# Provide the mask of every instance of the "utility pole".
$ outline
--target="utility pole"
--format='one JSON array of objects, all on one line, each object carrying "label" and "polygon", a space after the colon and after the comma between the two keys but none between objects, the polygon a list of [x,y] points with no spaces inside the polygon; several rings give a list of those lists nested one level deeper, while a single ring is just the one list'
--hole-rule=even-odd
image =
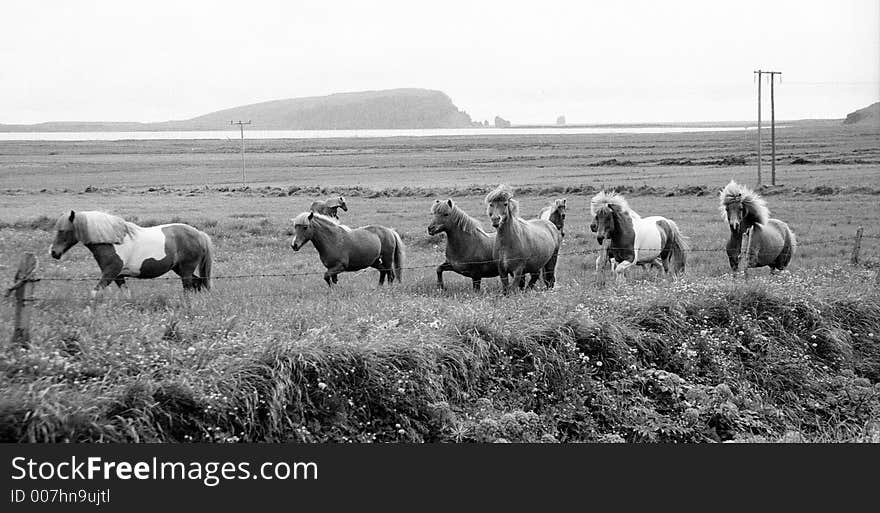
[{"label": "utility pole", "polygon": [[771,185],[776,186],[776,169],[775,146],[775,111],[774,88],[775,75],[780,75],[780,81],[781,79],[781,72],[769,71],[771,72],[764,72],[770,74],[771,108],[771,153],[772,157],[771,164]]},{"label": "utility pole", "polygon": [[251,124],[251,121],[244,122],[239,120],[240,121],[230,121],[230,125],[238,125],[240,129],[241,135],[241,148],[242,170],[242,180],[243,186],[246,182],[245,175],[245,146],[243,133],[244,125],[248,125]]},{"label": "utility pole", "polygon": [[762,75],[766,74],[770,75],[771,99],[771,184],[775,186],[776,182],[775,163],[776,165],[775,152],[775,109],[774,86],[775,75],[781,75],[781,72],[773,71],[765,71],[760,70],[752,72],[757,74],[758,90],[758,124],[757,128],[758,136],[758,153],[757,182],[759,186],[762,184],[762,175],[761,171],[762,161],[761,128],[761,97]]},{"label": "utility pole", "polygon": [[761,82],[762,70],[757,70],[759,71],[752,72],[757,74],[757,135],[758,142],[757,151],[757,185],[760,186],[762,182],[762,178],[761,167],[762,163],[761,146]]}]

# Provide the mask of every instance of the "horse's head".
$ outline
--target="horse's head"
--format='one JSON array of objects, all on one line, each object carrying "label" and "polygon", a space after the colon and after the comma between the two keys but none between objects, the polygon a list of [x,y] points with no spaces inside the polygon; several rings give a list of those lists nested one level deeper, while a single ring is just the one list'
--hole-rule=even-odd
[{"label": "horse's head", "polygon": [[338,207],[347,212],[348,210],[347,205],[343,196],[339,196],[337,201],[338,203]]},{"label": "horse's head", "polygon": [[497,229],[508,221],[509,218],[514,216],[515,202],[517,200],[502,198],[498,198],[487,203],[487,216],[489,217],[493,227]]},{"label": "horse's head", "polygon": [[615,209],[619,208],[617,205],[609,204],[597,210],[590,227],[592,231],[596,233],[598,245],[602,245],[605,239],[611,239],[617,228],[617,218],[619,215]]},{"label": "horse's head", "polygon": [[433,215],[432,222],[428,225],[427,230],[428,234],[433,236],[446,231],[450,227],[451,219],[451,215],[453,212],[454,204],[451,198],[445,201],[435,200],[431,210]]},{"label": "horse's head", "polygon": [[734,232],[739,231],[744,219],[744,209],[743,204],[739,195],[727,199],[723,205],[724,213],[730,228]]},{"label": "horse's head", "polygon": [[554,208],[550,215],[550,220],[558,229],[561,235],[564,237],[564,226],[566,205],[566,201],[564,198],[555,200]]},{"label": "horse's head", "polygon": [[514,192],[507,184],[501,184],[487,195],[485,199],[487,206],[486,212],[492,223],[493,227],[498,228],[506,223],[510,218],[518,216],[518,205],[517,201],[513,199]]},{"label": "horse's head", "polygon": [[53,242],[50,248],[50,253],[53,258],[58,259],[78,242],[74,226],[75,212],[72,211],[68,214],[64,214],[57,219],[55,226],[56,234]]},{"label": "horse's head", "polygon": [[315,214],[311,211],[299,215],[292,220],[294,223],[294,236],[291,242],[291,247],[294,251],[298,251],[312,238],[313,234],[312,220]]}]

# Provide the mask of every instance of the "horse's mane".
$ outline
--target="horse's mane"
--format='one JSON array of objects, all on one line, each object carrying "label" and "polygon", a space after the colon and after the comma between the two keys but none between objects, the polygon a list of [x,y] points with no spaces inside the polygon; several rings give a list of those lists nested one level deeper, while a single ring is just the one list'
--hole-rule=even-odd
[{"label": "horse's mane", "polygon": [[513,217],[518,217],[519,209],[519,205],[517,200],[512,199],[514,195],[513,189],[509,185],[501,184],[486,195],[485,202],[488,204],[494,201],[509,201],[509,209]]},{"label": "horse's mane", "polygon": [[[770,217],[770,212],[765,201],[759,194],[748,187],[737,183],[732,180],[719,192],[720,203],[719,208],[726,219],[727,212],[727,206],[735,202],[740,202],[746,212],[751,213],[760,225],[766,224]],[[744,214],[744,218],[749,214]]]},{"label": "horse's mane", "polygon": [[126,236],[132,235],[138,226],[117,216],[98,211],[80,211],[74,213],[74,221],[70,221],[69,214],[64,214],[58,218],[55,226],[57,230],[68,230],[72,229],[77,240],[85,244],[98,243],[121,244]]},{"label": "horse's mane", "polygon": [[622,213],[627,213],[635,220],[640,219],[639,215],[629,207],[628,203],[623,196],[615,192],[608,192],[603,190],[596,194],[591,200],[590,207],[591,215],[595,217],[600,210],[613,208],[611,206],[617,206]]},{"label": "horse's mane", "polygon": [[309,216],[312,215],[312,220],[317,219],[333,225],[339,226],[346,231],[351,231],[351,228],[342,224],[337,220],[331,217],[312,211],[307,211],[300,214],[293,218],[294,226],[310,226],[310,221]]},{"label": "horse's mane", "polygon": [[448,214],[452,222],[462,231],[466,233],[472,234],[480,232],[486,234],[480,222],[476,219],[470,216],[450,199],[446,201],[437,200],[432,206],[431,211],[432,214]]}]

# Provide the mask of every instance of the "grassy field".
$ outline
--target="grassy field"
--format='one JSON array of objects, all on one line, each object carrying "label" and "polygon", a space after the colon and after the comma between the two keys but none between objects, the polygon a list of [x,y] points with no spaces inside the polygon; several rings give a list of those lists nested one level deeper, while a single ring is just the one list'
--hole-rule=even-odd
[{"label": "grassy field", "polygon": [[[38,253],[40,264],[30,348],[6,347],[0,357],[0,436],[3,440],[242,441],[542,441],[879,440],[880,432],[880,303],[873,280],[880,250],[880,132],[815,122],[778,130],[779,187],[764,191],[773,214],[789,223],[802,243],[788,273],[771,277],[762,269],[747,281],[730,277],[723,248],[727,230],[718,212],[715,191],[732,178],[752,184],[755,170],[753,132],[652,135],[371,139],[315,141],[249,141],[247,188],[241,185],[236,141],[137,141],[73,143],[0,143],[0,270],[10,277],[23,250]],[[525,214],[534,215],[554,197],[568,197],[566,236],[555,290],[503,297],[496,279],[487,282],[482,293],[472,293],[468,279],[447,273],[447,292],[436,291],[434,267],[443,260],[444,238],[427,236],[431,202],[449,197],[483,221],[482,194],[501,181],[515,185]],[[99,271],[87,250],[78,245],[59,262],[47,257],[51,220],[69,209],[102,209],[145,225],[180,220],[206,230],[215,241],[214,291],[185,299],[176,279],[134,281],[132,300],[109,295],[93,306],[86,299]],[[592,269],[597,245],[588,230],[590,195],[603,186],[620,188],[637,212],[672,217],[691,240],[687,277],[674,283],[643,272],[617,288],[596,289]],[[341,275],[339,288],[329,291],[320,276],[324,271],[311,245],[296,254],[289,247],[291,217],[306,209],[313,199],[345,193],[349,207],[342,220],[350,225],[381,224],[397,228],[407,245],[407,268],[401,285],[378,290],[376,270]],[[857,226],[865,226],[861,266],[847,264]],[[11,333],[11,308],[0,309],[0,332]]]}]

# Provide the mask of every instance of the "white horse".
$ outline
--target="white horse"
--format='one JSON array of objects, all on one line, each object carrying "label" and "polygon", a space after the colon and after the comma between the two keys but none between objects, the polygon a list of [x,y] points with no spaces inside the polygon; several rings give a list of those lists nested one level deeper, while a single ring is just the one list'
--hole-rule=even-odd
[{"label": "white horse", "polygon": [[[680,232],[676,223],[662,216],[642,217],[630,208],[624,197],[616,193],[601,191],[591,199],[591,213],[594,218],[591,224],[591,230],[597,234],[597,241],[601,246],[606,238],[611,241],[611,246],[606,252],[619,281],[623,279],[623,273],[632,265],[644,265],[661,267],[666,273],[670,272],[670,263],[673,274],[684,272],[686,262],[687,240]],[[596,271],[601,270],[604,255],[599,255],[596,261]]]}]

